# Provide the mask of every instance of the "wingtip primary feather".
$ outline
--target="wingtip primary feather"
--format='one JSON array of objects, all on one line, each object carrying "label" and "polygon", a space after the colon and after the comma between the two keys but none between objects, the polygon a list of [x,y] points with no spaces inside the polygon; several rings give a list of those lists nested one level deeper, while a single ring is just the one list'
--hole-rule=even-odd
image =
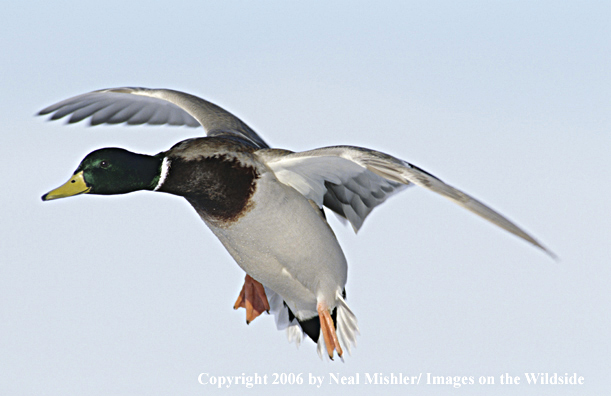
[{"label": "wingtip primary feather", "polygon": [[558,256],[539,242],[534,238],[508,219],[486,205],[465,193],[445,183],[438,178],[414,165],[407,162],[403,161],[404,166],[401,175],[408,181],[437,193],[455,203],[512,234],[528,242],[547,253],[553,260],[558,261]]},{"label": "wingtip primary feather", "polygon": [[551,257],[556,263],[559,263],[561,261],[559,256],[555,253],[549,249],[538,242],[534,245],[544,251],[547,255]]}]

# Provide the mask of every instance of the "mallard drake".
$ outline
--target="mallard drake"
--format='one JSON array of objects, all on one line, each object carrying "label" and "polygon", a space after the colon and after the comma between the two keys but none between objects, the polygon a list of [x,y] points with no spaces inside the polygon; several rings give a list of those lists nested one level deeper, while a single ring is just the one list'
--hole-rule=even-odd
[{"label": "mallard drake", "polygon": [[487,206],[414,165],[379,151],[349,146],[334,146],[299,152],[270,148],[256,133],[237,117],[208,101],[186,93],[166,89],[115,88],[95,91],[68,99],[43,109],[39,115],[51,114],[52,121],[70,115],[68,122],[73,123],[89,118],[91,124],[159,124],[203,126],[207,136],[181,141],[168,150],[154,155],[137,154],[120,148],[105,148],[94,151],[84,158],[68,182],[43,196],[44,201],[82,194],[123,194],[142,189],[179,195],[188,201],[247,275],[241,292],[233,307],[246,307],[248,323],[264,311],[273,311],[279,328],[287,328],[289,339],[300,343],[303,331],[318,344],[318,353],[333,358],[336,351],[340,357],[354,345],[358,331],[357,320],[345,301],[347,263],[341,248],[324,215],[323,206],[350,222],[356,232],[370,212],[390,196],[413,184],[435,192],[550,254],[549,250],[513,223]]}]

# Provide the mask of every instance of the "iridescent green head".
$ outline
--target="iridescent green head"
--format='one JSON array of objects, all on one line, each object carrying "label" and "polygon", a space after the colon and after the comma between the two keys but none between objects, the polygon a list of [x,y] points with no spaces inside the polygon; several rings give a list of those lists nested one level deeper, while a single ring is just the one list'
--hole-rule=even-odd
[{"label": "iridescent green head", "polygon": [[163,155],[153,156],[138,154],[119,148],[104,148],[92,152],[84,158],[68,182],[56,189],[42,196],[43,201],[67,197],[84,193],[109,195],[114,194],[121,194],[141,190],[153,190],[159,180]]}]

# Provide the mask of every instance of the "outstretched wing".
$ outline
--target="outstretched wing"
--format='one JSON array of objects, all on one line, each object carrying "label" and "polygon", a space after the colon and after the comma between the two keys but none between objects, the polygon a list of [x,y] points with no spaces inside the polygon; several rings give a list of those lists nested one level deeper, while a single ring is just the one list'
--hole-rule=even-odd
[{"label": "outstretched wing", "polygon": [[334,146],[296,153],[292,153],[280,150],[261,150],[257,152],[273,171],[281,182],[291,186],[320,206],[324,205],[344,217],[358,230],[369,213],[389,196],[411,184],[420,186],[439,194],[496,225],[540,248],[553,257],[552,253],[532,237],[513,223],[492,209],[461,191],[447,184],[425,171],[409,163],[383,153],[363,148],[347,146]]},{"label": "outstretched wing", "polygon": [[166,124],[179,126],[183,125],[193,127],[202,126],[208,136],[229,136],[242,139],[260,148],[265,148],[269,147],[255,132],[237,117],[218,106],[198,97],[183,92],[166,89],[155,89],[122,87],[95,91],[70,98],[50,106],[40,111],[39,115],[52,114],[51,121],[71,115],[67,123],[74,123],[90,118],[90,125],[126,123],[130,125],[139,125],[143,124],[156,125]]}]

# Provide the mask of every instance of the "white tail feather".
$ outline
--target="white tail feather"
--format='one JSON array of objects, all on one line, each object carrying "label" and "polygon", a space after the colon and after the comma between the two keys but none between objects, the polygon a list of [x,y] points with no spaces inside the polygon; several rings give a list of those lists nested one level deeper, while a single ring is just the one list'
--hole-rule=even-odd
[{"label": "white tail feather", "polygon": [[289,342],[290,343],[295,342],[297,348],[298,347],[299,347],[302,339],[303,337],[303,332],[299,324],[296,319],[293,319],[293,320],[286,330],[287,338]]},{"label": "white tail feather", "polygon": [[321,360],[329,360],[329,358],[326,352],[325,344],[324,342],[324,338],[321,330],[317,344],[317,352]]},{"label": "white tail feather", "polygon": [[352,346],[356,347],[356,336],[360,334],[358,327],[356,316],[354,314],[350,309],[339,292],[336,297],[338,302],[337,309],[336,323],[338,339],[342,348],[346,350],[350,355]]},{"label": "white tail feather", "polygon": [[[360,334],[356,317],[347,304],[339,292],[336,295],[337,300],[336,315],[336,331],[341,347],[350,354],[352,347],[356,347],[356,337]],[[270,313],[275,316],[276,325],[278,330],[282,330],[286,329],[287,338],[290,343],[294,342],[298,348],[304,336],[303,332],[296,318],[289,322],[288,308],[284,305],[282,297],[269,288],[265,287],[265,291],[267,296],[270,307]],[[327,360],[328,356],[325,345],[324,338],[321,331],[317,344],[317,352],[320,358]]]},{"label": "white tail feather", "polygon": [[284,305],[282,297],[269,288],[265,287],[265,291],[267,296],[270,307],[270,313],[274,315],[278,331],[286,329],[287,338],[290,343],[294,342],[298,348],[303,338],[303,332],[299,324],[296,319],[289,321],[289,317],[288,308]]}]

